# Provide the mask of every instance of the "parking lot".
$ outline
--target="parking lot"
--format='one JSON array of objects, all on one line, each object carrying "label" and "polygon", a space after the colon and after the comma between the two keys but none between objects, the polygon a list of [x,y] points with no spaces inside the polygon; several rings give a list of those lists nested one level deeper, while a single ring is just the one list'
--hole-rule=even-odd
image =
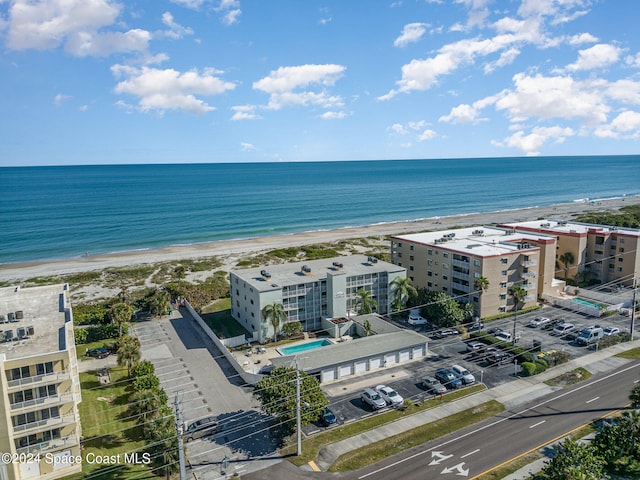
[{"label": "parking lot", "polygon": [[[421,386],[421,378],[426,375],[433,376],[437,368],[450,368],[454,364],[460,365],[473,374],[477,382],[483,382],[490,388],[515,379],[521,370],[517,363],[508,363],[501,365],[488,365],[483,355],[474,355],[467,351],[466,345],[469,340],[463,340],[459,334],[438,339],[422,327],[403,324],[404,328],[410,328],[420,332],[428,338],[430,355],[423,360],[365,375],[359,378],[332,383],[321,386],[330,401],[330,407],[336,415],[339,424],[352,421],[384,410],[374,411],[359,399],[362,388],[384,384],[393,388],[406,399],[417,401],[434,396]],[[533,328],[528,326],[531,320],[537,317],[546,317],[552,320],[562,319],[575,325],[575,333],[579,332],[582,328],[598,324],[604,327],[613,326],[628,332],[630,324],[630,318],[618,314],[604,318],[589,317],[553,306],[546,306],[539,310],[517,316],[516,332],[520,338],[516,346],[526,349],[532,349],[535,341],[539,343],[542,352],[554,350],[568,353],[571,359],[592,351],[595,346],[587,347],[577,345],[574,340],[552,335],[553,329]],[[485,325],[484,330],[489,331],[497,329],[513,333],[514,317],[495,321]],[[318,431],[323,428],[319,424],[309,426],[308,432]]]}]

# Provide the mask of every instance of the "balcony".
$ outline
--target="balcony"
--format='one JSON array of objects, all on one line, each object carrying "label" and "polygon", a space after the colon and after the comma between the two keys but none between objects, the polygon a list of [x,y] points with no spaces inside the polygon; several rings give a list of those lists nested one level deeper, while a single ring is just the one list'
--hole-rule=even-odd
[{"label": "balcony", "polygon": [[34,429],[39,431],[62,427],[66,425],[77,423],[75,415],[73,413],[60,416],[15,426],[13,428],[14,433],[23,432],[27,432]]},{"label": "balcony", "polygon": [[523,300],[524,300],[525,303],[528,303],[533,301],[537,298],[536,297],[535,295],[526,295]]},{"label": "balcony", "polygon": [[53,406],[74,401],[73,391],[69,390],[63,393],[49,396],[36,398],[20,402],[10,404],[11,411],[27,409],[34,406],[41,407]]},{"label": "balcony", "polygon": [[454,259],[453,258],[451,262],[453,266],[454,266],[466,269],[469,269],[470,265],[470,263],[469,261],[465,261]]},{"label": "balcony", "polygon": [[521,262],[521,266],[524,267],[531,267],[537,265],[537,261],[535,260],[524,260]]},{"label": "balcony", "polygon": [[58,383],[70,379],[70,369],[60,371],[56,371],[39,375],[13,380],[7,382],[9,390],[14,389],[17,387],[23,387],[39,383]]},{"label": "balcony", "polygon": [[531,279],[536,278],[536,273],[534,272],[524,272],[520,275],[522,279]]},{"label": "balcony", "polygon": [[27,454],[31,453],[35,454],[47,451],[72,447],[79,444],[79,440],[77,435],[70,435],[65,437],[54,439],[23,447],[15,449],[17,454]]},{"label": "balcony", "polygon": [[527,284],[522,285],[523,289],[527,291],[538,288],[537,287],[536,284],[531,283],[527,283]]},{"label": "balcony", "polygon": [[455,278],[468,281],[470,280],[470,276],[471,275],[459,272],[455,271],[452,271],[452,276]]}]

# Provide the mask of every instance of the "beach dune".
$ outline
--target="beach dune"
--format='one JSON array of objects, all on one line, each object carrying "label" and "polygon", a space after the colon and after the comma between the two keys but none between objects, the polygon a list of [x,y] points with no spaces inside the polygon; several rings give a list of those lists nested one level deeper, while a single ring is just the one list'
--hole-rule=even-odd
[{"label": "beach dune", "polygon": [[115,267],[142,265],[168,261],[187,260],[210,257],[218,257],[228,266],[232,266],[242,257],[274,249],[321,243],[328,243],[356,238],[375,237],[431,230],[441,230],[458,227],[543,219],[571,220],[578,214],[589,212],[616,211],[623,206],[640,204],[640,197],[628,197],[594,202],[578,202],[489,213],[482,213],[434,218],[416,221],[406,221],[349,228],[246,239],[221,241],[183,246],[172,246],[158,249],[88,255],[82,257],[57,260],[4,264],[0,265],[0,281],[14,283],[35,277],[63,275]]}]

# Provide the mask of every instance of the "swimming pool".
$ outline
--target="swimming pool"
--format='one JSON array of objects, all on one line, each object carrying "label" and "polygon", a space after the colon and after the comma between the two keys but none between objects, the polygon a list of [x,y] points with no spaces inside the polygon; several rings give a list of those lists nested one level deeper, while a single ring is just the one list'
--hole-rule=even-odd
[{"label": "swimming pool", "polygon": [[600,310],[600,305],[580,298],[574,298],[570,300],[575,303],[576,303],[590,307]]},{"label": "swimming pool", "polygon": [[282,355],[293,355],[302,352],[330,345],[332,345],[332,342],[326,339],[321,339],[290,346],[286,347],[277,348],[276,350]]}]

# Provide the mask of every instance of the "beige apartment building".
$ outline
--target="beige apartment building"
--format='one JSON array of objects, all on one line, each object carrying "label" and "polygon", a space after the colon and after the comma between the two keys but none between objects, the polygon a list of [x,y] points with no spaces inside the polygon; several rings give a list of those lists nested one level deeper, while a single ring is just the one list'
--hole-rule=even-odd
[{"label": "beige apartment building", "polygon": [[[542,293],[557,293],[563,284],[554,279],[556,236],[518,231],[508,228],[484,227],[474,227],[461,229],[394,236],[391,240],[391,250],[392,262],[407,269],[407,274],[415,287],[423,287],[431,291],[444,292],[463,302],[470,302],[474,307],[476,317],[487,317],[514,310],[516,305],[508,291],[517,284],[526,290],[526,296],[520,309],[535,305]],[[481,277],[488,279],[488,287],[485,292],[477,288],[476,281]]]},{"label": "beige apartment building", "polygon": [[0,467],[0,480],[56,479],[81,471],[81,463],[69,461],[80,456],[80,423],[77,406],[81,399],[73,327],[73,318],[69,298],[69,287],[65,284],[30,288],[10,287],[0,289],[0,450],[4,455]]},{"label": "beige apartment building", "polygon": [[[570,279],[578,278],[582,281],[594,281],[604,283],[612,282],[620,285],[633,286],[633,276],[640,274],[640,254],[638,250],[640,239],[640,230],[628,228],[562,221],[546,220],[538,220],[527,222],[506,224],[501,226],[508,228],[515,228],[522,231],[541,233],[557,237],[556,270],[556,276],[563,279],[565,275]],[[565,265],[562,261],[563,255],[568,252],[572,254],[574,261]]]}]

